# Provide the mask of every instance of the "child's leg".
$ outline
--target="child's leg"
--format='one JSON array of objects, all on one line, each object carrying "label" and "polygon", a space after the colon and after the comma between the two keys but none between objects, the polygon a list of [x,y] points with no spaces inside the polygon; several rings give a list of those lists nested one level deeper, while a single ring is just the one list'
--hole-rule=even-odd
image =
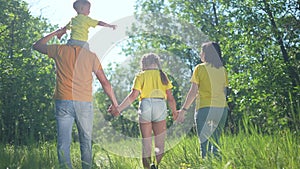
[{"label": "child's leg", "polygon": [[155,139],[154,137],[155,143],[155,147],[156,161],[158,165],[161,161],[164,154],[164,145],[166,133],[166,120],[161,120],[163,121],[156,122],[152,122],[152,128],[154,133]]},{"label": "child's leg", "polygon": [[89,44],[87,42],[78,40],[70,39],[69,39],[67,43],[67,45],[76,46],[80,46],[81,47],[89,50]]},{"label": "child's leg", "polygon": [[142,136],[142,160],[144,168],[150,168],[151,161],[151,157],[152,141],[152,126],[151,122],[140,122],[140,128]]}]

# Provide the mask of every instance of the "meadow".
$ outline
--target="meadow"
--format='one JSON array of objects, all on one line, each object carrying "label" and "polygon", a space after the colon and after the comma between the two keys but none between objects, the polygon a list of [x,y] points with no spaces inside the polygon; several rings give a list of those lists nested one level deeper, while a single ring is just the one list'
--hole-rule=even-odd
[{"label": "meadow", "polygon": [[[223,134],[221,141],[222,144],[220,148],[222,156],[221,160],[217,158],[203,159],[200,158],[199,144],[197,136],[186,136],[178,145],[166,152],[162,162],[159,167],[161,169],[296,169],[300,168],[300,145],[297,144],[300,138],[296,133],[286,130],[267,135],[258,133],[253,130],[246,130],[234,135],[230,134]],[[56,153],[56,143],[45,142],[28,146],[23,146],[1,145],[0,160],[0,168],[7,169],[54,169],[58,168],[58,163]],[[94,168],[105,169],[137,169],[141,168],[141,160],[137,158],[124,157],[112,154],[106,151],[98,145],[93,145],[94,158],[93,158]],[[79,145],[75,141],[72,145],[72,161],[74,168],[81,168]]]}]

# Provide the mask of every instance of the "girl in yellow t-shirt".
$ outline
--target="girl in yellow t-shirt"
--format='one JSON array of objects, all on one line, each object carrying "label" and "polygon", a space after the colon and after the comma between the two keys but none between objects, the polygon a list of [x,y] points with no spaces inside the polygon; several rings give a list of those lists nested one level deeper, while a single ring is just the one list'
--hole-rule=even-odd
[{"label": "girl in yellow t-shirt", "polygon": [[184,119],[184,114],[196,98],[196,105],[195,120],[198,137],[201,144],[201,148],[202,158],[204,158],[208,155],[219,155],[218,150],[219,138],[226,121],[228,109],[226,99],[226,89],[228,85],[228,80],[226,71],[223,65],[221,54],[221,50],[219,44],[213,42],[203,43],[200,56],[203,63],[196,66],[191,79],[192,84],[187,96],[185,102],[182,107],[179,111],[179,115],[177,121],[182,122]]},{"label": "girl in yellow t-shirt", "polygon": [[[152,137],[152,130],[154,134],[155,145],[156,149],[156,159],[157,166],[159,164],[163,156],[164,152],[164,145],[166,130],[166,123],[167,111],[166,100],[167,100],[172,112],[174,121],[177,118],[176,103],[174,98],[172,94],[172,85],[165,73],[161,70],[161,66],[159,60],[159,58],[156,54],[150,53],[143,56],[141,62],[142,67],[142,71],[136,75],[132,89],[131,93],[127,96],[117,108],[119,112],[123,111],[127,107],[139,96],[140,103],[138,112],[139,118],[139,124],[143,140],[142,141],[142,157],[143,157],[142,161],[145,168],[149,168],[151,161]],[[150,168],[157,168],[153,163]]]}]

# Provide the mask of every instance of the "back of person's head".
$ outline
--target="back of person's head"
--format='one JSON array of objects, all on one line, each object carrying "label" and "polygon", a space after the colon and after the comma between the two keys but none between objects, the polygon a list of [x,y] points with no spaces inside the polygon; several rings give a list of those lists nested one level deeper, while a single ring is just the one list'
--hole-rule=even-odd
[{"label": "back of person's head", "polygon": [[153,53],[150,53],[143,55],[141,62],[141,66],[143,71],[144,70],[148,68],[150,68],[148,67],[154,64],[156,64],[160,72],[160,74],[161,80],[164,85],[167,85],[169,81],[168,81],[167,77],[163,71],[162,70],[161,65],[159,59],[160,61],[160,57],[157,55]]},{"label": "back of person's head", "polygon": [[208,43],[204,43],[202,46],[201,52],[203,53],[204,61],[210,64],[214,67],[219,68],[223,66],[223,61],[222,56],[221,49],[219,44],[215,42],[206,42]]},{"label": "back of person's head", "polygon": [[150,66],[154,64],[158,65],[156,64],[159,63],[159,56],[153,53],[146,53],[148,54],[144,54],[142,58],[141,63],[142,69],[146,69]]},{"label": "back of person's head", "polygon": [[77,0],[73,3],[73,7],[78,14],[80,12],[82,7],[86,5],[90,5],[90,2],[87,0]]}]

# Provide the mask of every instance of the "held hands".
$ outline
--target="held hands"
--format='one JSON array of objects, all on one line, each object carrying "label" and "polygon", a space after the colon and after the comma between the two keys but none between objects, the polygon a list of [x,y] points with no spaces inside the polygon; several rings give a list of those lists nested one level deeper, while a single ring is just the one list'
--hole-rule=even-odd
[{"label": "held hands", "polygon": [[120,115],[120,113],[117,107],[113,105],[110,105],[110,106],[107,111],[113,115],[115,117]]},{"label": "held hands", "polygon": [[173,120],[176,121],[178,117],[178,111],[176,110],[177,111],[172,111]]},{"label": "held hands", "polygon": [[186,111],[181,109],[182,110],[177,110],[177,115],[176,122],[182,123],[182,121],[183,123],[185,119],[185,115]]},{"label": "held hands", "polygon": [[[173,120],[175,120],[175,121],[180,123],[184,122],[185,118],[185,116],[186,110],[181,109],[176,111],[175,111],[171,114],[173,114]],[[119,108],[118,110],[118,105],[117,107],[113,105],[110,105],[107,111],[113,115],[115,117],[120,115],[121,114]]]}]

